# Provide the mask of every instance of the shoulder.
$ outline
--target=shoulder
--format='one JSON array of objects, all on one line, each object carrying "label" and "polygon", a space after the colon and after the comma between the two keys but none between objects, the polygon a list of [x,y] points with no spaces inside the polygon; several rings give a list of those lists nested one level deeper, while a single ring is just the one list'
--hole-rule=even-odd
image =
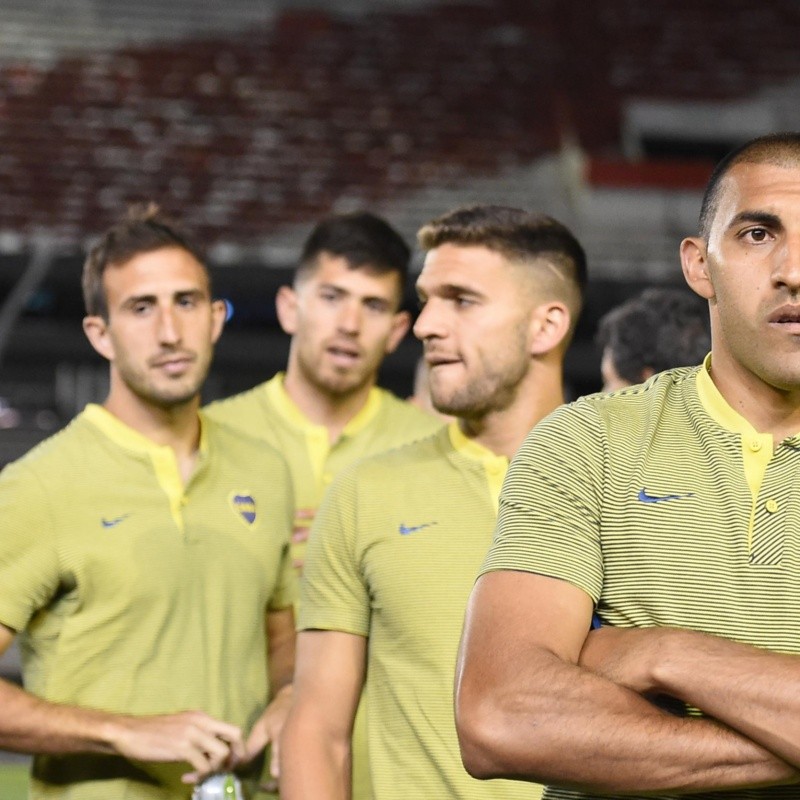
[{"label": "shoulder", "polygon": [[24,515],[41,512],[68,496],[73,503],[76,492],[84,492],[87,484],[91,486],[93,477],[104,475],[107,471],[103,464],[102,458],[113,458],[117,454],[103,446],[104,436],[80,415],[62,429],[38,444],[19,459],[6,465],[0,472],[0,505],[7,514],[10,510]]},{"label": "shoulder", "polygon": [[387,389],[379,388],[377,390],[380,400],[379,417],[385,420],[390,420],[392,424],[414,432],[419,436],[423,436],[441,428],[444,423],[439,419],[423,411],[411,403],[398,397]]},{"label": "shoulder", "polygon": [[581,462],[583,466],[603,460],[630,456],[647,448],[654,438],[680,440],[700,407],[697,397],[695,368],[674,369],[657,374],[644,383],[614,392],[588,395],[557,409],[532,429],[513,461],[553,465],[554,461],[569,463]]},{"label": "shoulder", "polygon": [[8,464],[2,471],[3,475],[20,471],[43,473],[62,473],[70,465],[74,465],[74,460],[85,457],[86,448],[102,440],[102,435],[80,414],[63,428],[38,444],[18,459]]},{"label": "shoulder", "polygon": [[585,396],[556,410],[537,425],[534,431],[555,431],[560,432],[590,428],[612,435],[623,430],[629,431],[651,424],[653,418],[665,413],[685,415],[687,407],[697,401],[696,380],[697,367],[687,368],[683,367],[656,374],[644,383],[625,388],[612,393],[598,393]]},{"label": "shoulder", "polygon": [[433,469],[440,468],[446,454],[452,450],[447,433],[447,427],[443,427],[416,440],[399,445],[391,449],[359,459],[342,471],[333,484],[349,482],[360,487],[380,482],[385,485],[389,482],[397,482],[402,474],[404,482],[410,474],[417,478]]},{"label": "shoulder", "polygon": [[230,422],[223,416],[209,414],[207,409],[202,409],[200,415],[210,451],[215,458],[236,462],[252,471],[257,465],[271,464],[278,469],[289,470],[284,457],[278,450],[259,436]]},{"label": "shoulder", "polygon": [[248,390],[226,398],[212,402],[203,409],[204,414],[209,418],[240,428],[244,427],[251,423],[253,414],[263,414],[268,406],[267,386],[269,382],[264,382]]}]

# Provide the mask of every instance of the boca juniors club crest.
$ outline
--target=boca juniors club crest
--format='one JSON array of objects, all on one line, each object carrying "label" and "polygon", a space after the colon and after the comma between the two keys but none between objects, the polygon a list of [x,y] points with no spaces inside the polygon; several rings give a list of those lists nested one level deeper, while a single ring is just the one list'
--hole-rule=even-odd
[{"label": "boca juniors club crest", "polygon": [[229,498],[231,506],[237,517],[249,528],[254,527],[257,517],[255,500],[249,493],[232,493]]}]

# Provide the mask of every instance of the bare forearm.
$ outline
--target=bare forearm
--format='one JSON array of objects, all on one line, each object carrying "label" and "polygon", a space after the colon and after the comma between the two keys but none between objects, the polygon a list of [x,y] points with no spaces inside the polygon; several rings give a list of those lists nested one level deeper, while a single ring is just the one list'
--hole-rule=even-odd
[{"label": "bare forearm", "polygon": [[36,754],[105,753],[147,762],[187,762],[194,770],[193,777],[201,777],[225,766],[232,766],[241,760],[244,754],[241,732],[237,727],[215,719],[200,711],[186,711],[170,714],[147,716],[130,716],[47,702],[5,681],[0,681],[0,749]]},{"label": "bare forearm", "polygon": [[463,676],[457,702],[458,724],[466,766],[477,777],[513,777],[602,793],[686,793],[795,782],[796,771],[764,748],[711,720],[675,718],[654,707],[637,694],[570,664],[542,650],[534,656],[527,654],[525,667],[490,677],[490,683],[498,688],[491,694],[486,694],[484,676]]},{"label": "bare forearm", "polygon": [[312,718],[307,725],[303,714],[293,710],[286,725],[281,741],[281,800],[349,800],[351,791],[351,755],[349,739],[344,740],[325,734]]},{"label": "bare forearm", "polygon": [[58,754],[82,752],[109,753],[115,752],[112,743],[114,727],[118,720],[112,715],[102,712],[47,702],[5,681],[0,681],[0,707],[4,710],[0,717],[0,748],[16,752]]},{"label": "bare forearm", "polygon": [[792,655],[782,655],[712,636],[689,631],[667,630],[661,632],[661,646],[652,670],[654,688],[681,699],[738,731],[794,765],[800,765],[800,658]]},{"label": "bare forearm", "polygon": [[274,612],[270,612],[267,616],[268,660],[268,668],[270,679],[271,697],[275,697],[280,691],[291,684],[294,672],[296,653],[296,639],[293,610],[289,608]]}]

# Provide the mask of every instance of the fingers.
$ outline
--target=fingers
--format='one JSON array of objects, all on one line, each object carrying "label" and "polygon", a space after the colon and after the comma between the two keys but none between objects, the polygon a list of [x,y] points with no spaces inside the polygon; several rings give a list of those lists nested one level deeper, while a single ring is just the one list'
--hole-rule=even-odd
[{"label": "fingers", "polygon": [[187,762],[192,769],[183,776],[184,782],[194,782],[213,772],[230,768],[244,760],[245,748],[241,730],[236,726],[213,718],[202,712],[190,711],[176,714],[120,718],[113,744],[115,751],[129,758],[149,762]]},{"label": "fingers", "polygon": [[270,764],[270,775],[277,780],[280,776],[279,743],[281,739],[277,738],[272,742]]},{"label": "fingers", "polygon": [[295,570],[302,571],[304,564],[305,544],[309,538],[310,527],[316,513],[316,509],[310,508],[296,509],[295,513],[292,537],[291,536],[293,556],[292,563]]},{"label": "fingers", "polygon": [[186,732],[186,744],[188,748],[183,759],[193,767],[193,771],[185,773],[182,777],[183,783],[196,783],[214,772],[231,769],[243,760],[245,752],[241,731],[236,727],[203,715],[196,718]]},{"label": "fingers", "polygon": [[302,543],[307,541],[310,527],[316,513],[316,509],[310,508],[303,508],[295,511],[292,539],[292,543]]}]

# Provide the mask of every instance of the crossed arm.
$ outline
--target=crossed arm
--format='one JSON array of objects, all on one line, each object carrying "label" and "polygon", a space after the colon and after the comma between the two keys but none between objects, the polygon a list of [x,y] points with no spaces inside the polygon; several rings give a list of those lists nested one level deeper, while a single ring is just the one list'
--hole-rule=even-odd
[{"label": "crossed arm", "polygon": [[[191,710],[167,714],[140,716],[117,714],[45,701],[6,681],[0,680],[0,748],[12,751],[42,754],[95,753],[120,755],[130,759],[148,762],[187,762],[193,770],[183,776],[186,782],[193,782],[215,771],[249,761],[271,740],[277,737],[286,712],[288,688],[280,690],[245,742],[241,730],[236,726],[214,718],[203,712]],[[269,613],[267,620],[268,633],[275,636],[278,646],[270,651],[277,660],[273,687],[288,685],[293,664],[294,642],[292,610]],[[6,651],[13,641],[15,632],[0,623],[0,654]]]},{"label": "crossed arm", "polygon": [[[651,792],[686,793],[792,783],[800,781],[800,661],[685,630],[638,631],[630,641],[626,631],[588,635],[593,603],[585,593],[566,582],[522,572],[503,571],[484,574],[477,583],[469,607],[457,674],[456,721],[465,766],[476,778],[512,777],[603,793]],[[699,707],[715,719],[673,717],[647,701],[640,692],[664,691]]]}]

